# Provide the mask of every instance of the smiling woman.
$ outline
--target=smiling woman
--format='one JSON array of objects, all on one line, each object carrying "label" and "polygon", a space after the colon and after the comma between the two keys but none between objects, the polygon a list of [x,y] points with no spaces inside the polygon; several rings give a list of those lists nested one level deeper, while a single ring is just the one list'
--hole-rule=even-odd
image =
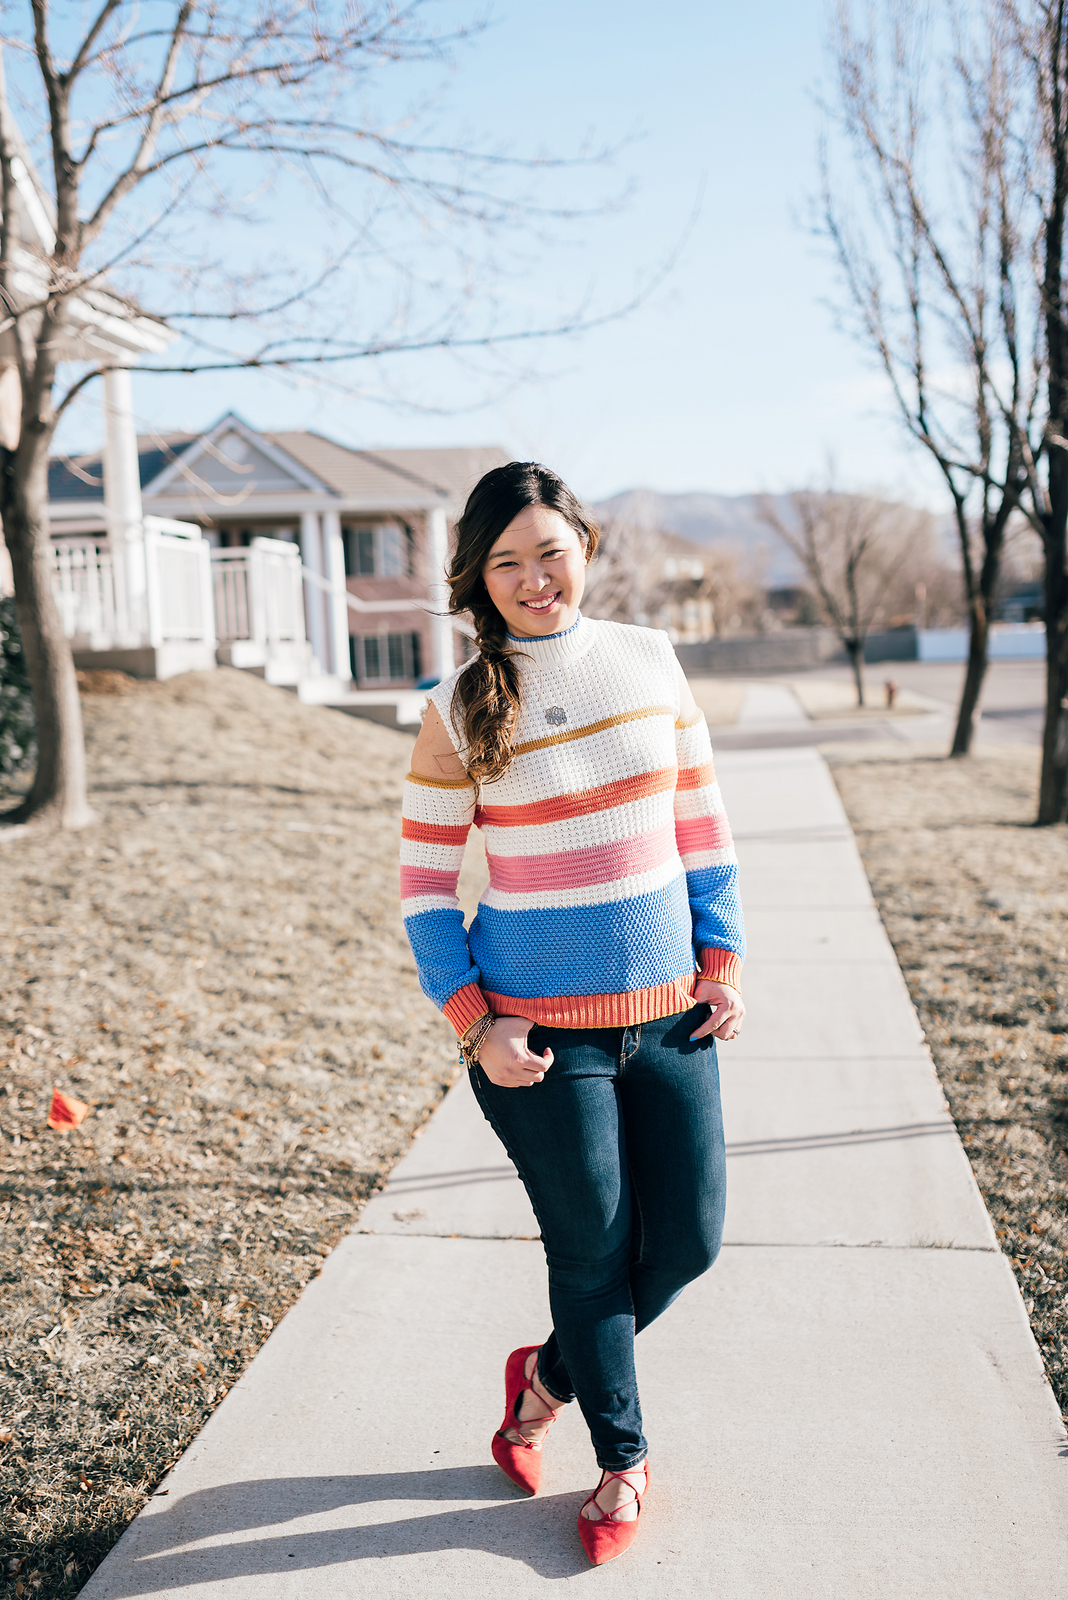
[{"label": "smiling woman", "polygon": [[[598,529],[559,478],[537,463],[510,463],[480,480],[459,520],[450,609],[473,615],[480,654],[434,690],[405,787],[400,876],[406,926],[424,989],[454,1025],[480,1106],[521,1173],[539,1221],[548,1262],[553,1329],[544,1343],[514,1350],[506,1363],[506,1413],[490,1449],[503,1471],[531,1494],[540,1486],[541,1443],[557,1409],[577,1397],[588,1424],[603,1478],[578,1513],[579,1538],[594,1565],[620,1555],[634,1537],[648,1478],[634,1366],[633,1338],[715,1261],[722,1229],[724,1159],[715,1038],[735,1038],[745,1011],[737,988],[744,945],[733,847],[714,772],[708,732],[664,633],[583,618],[579,608]],[[455,891],[471,823],[484,830],[490,881],[466,931]]]},{"label": "smiling woman", "polygon": [[584,587],[585,569],[598,547],[599,528],[559,477],[535,463],[513,463],[485,475],[470,497],[458,528],[458,543],[450,574],[450,610],[456,614],[470,613],[474,621],[479,652],[457,679],[447,714],[457,730],[462,725],[466,775],[478,781],[493,781],[503,776],[514,756],[510,740],[521,709],[521,669],[514,642],[527,638],[544,638],[571,628],[576,621]]}]

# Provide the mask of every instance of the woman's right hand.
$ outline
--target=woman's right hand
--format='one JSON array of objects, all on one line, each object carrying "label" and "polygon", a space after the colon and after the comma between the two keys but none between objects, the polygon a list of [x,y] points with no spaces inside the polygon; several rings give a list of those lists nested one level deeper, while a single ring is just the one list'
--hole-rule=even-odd
[{"label": "woman's right hand", "polygon": [[526,1018],[515,1016],[499,1016],[487,1033],[479,1050],[479,1066],[491,1083],[504,1088],[528,1087],[541,1081],[554,1060],[552,1050],[547,1047],[543,1055],[534,1054],[528,1047],[527,1038],[533,1023]]}]

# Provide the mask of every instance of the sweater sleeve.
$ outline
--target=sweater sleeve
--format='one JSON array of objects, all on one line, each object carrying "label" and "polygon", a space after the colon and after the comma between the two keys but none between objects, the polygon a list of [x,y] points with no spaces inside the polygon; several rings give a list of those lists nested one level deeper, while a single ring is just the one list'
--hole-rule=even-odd
[{"label": "sweater sleeve", "polygon": [[700,712],[692,721],[675,723],[678,772],[674,806],[676,841],[685,871],[700,976],[738,988],[746,949],[743,919],[738,890],[738,868],[732,837],[713,763],[713,754],[705,718]]},{"label": "sweater sleeve", "polygon": [[424,993],[441,1009],[460,1037],[489,1008],[479,986],[480,972],[472,960],[456,891],[466,842],[475,812],[475,787],[469,779],[440,780],[409,773],[404,783],[400,877],[403,917]]}]

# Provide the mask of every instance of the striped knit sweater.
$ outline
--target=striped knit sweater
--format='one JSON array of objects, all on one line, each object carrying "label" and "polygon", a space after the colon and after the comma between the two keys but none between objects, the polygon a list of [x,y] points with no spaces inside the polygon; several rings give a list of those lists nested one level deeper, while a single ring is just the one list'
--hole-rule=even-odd
[{"label": "striped knit sweater", "polygon": [[[402,910],[423,988],[461,1035],[487,1009],[565,1028],[625,1026],[687,1010],[699,975],[738,986],[745,944],[737,887],[737,864],[703,716],[681,721],[676,660],[666,633],[580,617],[569,631],[542,640],[515,640],[522,681],[522,707],[515,735],[515,760],[503,778],[477,791],[470,779],[446,781],[409,774],[404,790],[401,865]],[[471,823],[484,831],[490,875],[475,918],[466,933],[455,889]],[[463,743],[450,715],[456,673],[430,693],[462,760]]]}]

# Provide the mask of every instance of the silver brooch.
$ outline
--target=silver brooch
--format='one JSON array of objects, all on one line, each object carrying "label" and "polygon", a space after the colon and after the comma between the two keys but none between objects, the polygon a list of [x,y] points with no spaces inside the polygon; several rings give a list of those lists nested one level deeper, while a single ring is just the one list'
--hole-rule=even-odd
[{"label": "silver brooch", "polygon": [[547,709],[545,713],[546,720],[549,724],[558,726],[567,722],[568,718],[566,710],[558,706],[554,706]]}]

